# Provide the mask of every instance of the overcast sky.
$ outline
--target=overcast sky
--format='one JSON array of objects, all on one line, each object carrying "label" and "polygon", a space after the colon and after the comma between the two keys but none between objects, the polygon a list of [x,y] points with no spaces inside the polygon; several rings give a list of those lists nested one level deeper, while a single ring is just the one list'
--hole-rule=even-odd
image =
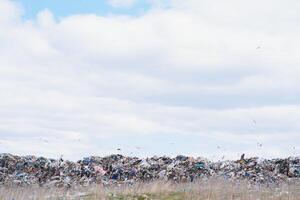
[{"label": "overcast sky", "polygon": [[23,155],[32,154],[58,158],[60,154],[69,159],[78,159],[84,156],[117,153],[140,156],[181,154],[206,157],[211,159],[228,158],[236,158],[242,153],[266,157],[296,156],[300,154],[300,36],[300,0],[254,0],[250,1],[234,0],[98,0],[42,0],[0,0],[0,151]]}]

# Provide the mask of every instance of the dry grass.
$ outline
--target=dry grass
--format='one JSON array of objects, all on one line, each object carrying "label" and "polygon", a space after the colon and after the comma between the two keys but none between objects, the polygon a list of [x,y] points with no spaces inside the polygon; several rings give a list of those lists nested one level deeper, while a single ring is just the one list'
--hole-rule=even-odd
[{"label": "dry grass", "polygon": [[200,199],[211,200],[239,200],[267,200],[271,199],[276,200],[281,200],[285,199],[290,200],[300,200],[300,183],[298,182],[291,183],[278,186],[266,186],[250,185],[244,182],[229,182],[218,180],[213,180],[204,182],[180,184],[162,183],[148,183],[131,186],[123,186],[106,188],[99,186],[95,186],[87,188],[80,188],[68,190],[64,189],[50,189],[34,187],[26,188],[22,188],[0,187],[0,200],[42,200],[46,199],[53,200],[69,200],[73,199],[92,200],[100,200],[104,199],[113,200],[123,200],[127,199],[144,200],[156,199],[169,200],[196,200]]}]

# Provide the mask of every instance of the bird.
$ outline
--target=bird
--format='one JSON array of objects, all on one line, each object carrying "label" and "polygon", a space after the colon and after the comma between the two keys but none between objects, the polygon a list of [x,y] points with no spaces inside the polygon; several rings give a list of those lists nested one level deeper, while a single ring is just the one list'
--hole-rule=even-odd
[{"label": "bird", "polygon": [[242,154],[240,160],[244,160],[245,156],[245,154]]},{"label": "bird", "polygon": [[264,146],[262,144],[258,142],[257,145],[260,147]]},{"label": "bird", "polygon": [[43,138],[40,138],[39,140],[45,143],[49,143],[49,141]]}]

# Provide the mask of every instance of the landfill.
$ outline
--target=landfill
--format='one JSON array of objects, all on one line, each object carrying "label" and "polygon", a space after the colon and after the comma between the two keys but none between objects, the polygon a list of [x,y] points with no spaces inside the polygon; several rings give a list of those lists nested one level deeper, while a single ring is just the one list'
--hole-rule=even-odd
[{"label": "landfill", "polygon": [[160,157],[155,156],[150,158],[127,157],[122,155],[112,155],[104,157],[98,157],[94,156],[85,158],[76,162],[61,159],[51,159],[42,157],[28,156],[19,156],[8,154],[0,154],[0,185],[16,185],[20,186],[33,185],[37,185],[45,187],[59,187],[88,186],[92,184],[101,184],[105,185],[122,184],[130,184],[160,180],[161,181],[186,182],[193,182],[197,180],[209,179],[213,177],[222,178],[228,180],[247,180],[253,183],[272,184],[277,184],[300,178],[300,157],[292,157],[284,159],[260,159],[256,157],[252,158],[244,158],[244,154],[239,160],[233,161],[221,161],[213,162],[203,158],[196,158],[179,155],[179,156],[172,158],[164,156]]}]

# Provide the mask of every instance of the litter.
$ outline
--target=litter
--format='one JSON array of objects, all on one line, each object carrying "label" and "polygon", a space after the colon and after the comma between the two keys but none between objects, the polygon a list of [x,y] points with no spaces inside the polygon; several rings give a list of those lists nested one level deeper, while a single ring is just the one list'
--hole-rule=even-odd
[{"label": "litter", "polygon": [[50,159],[42,157],[28,156],[21,157],[9,154],[0,154],[0,185],[19,185],[21,186],[32,185],[64,187],[70,187],[78,185],[85,186],[93,184],[102,184],[106,185],[115,184],[137,183],[157,180],[161,180],[179,182],[192,182],[198,179],[207,179],[213,177],[219,177],[231,180],[248,180],[254,183],[264,183],[268,184],[284,182],[294,178],[300,178],[300,158],[292,157],[285,159],[274,159],[270,160],[255,158],[247,158],[243,155],[240,160],[234,161],[224,161],[212,162],[202,158],[195,158],[180,155],[174,158],[166,157],[159,157],[155,156],[150,158],[142,159],[135,157],[128,157],[117,154],[104,157],[88,157],[78,161],[74,162],[62,159]]}]

